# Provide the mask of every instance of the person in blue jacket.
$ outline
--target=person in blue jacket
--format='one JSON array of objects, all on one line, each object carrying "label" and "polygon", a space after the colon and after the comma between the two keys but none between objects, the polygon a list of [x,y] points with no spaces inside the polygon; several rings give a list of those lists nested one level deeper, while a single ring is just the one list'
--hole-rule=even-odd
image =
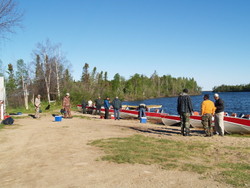
[{"label": "person in blue jacket", "polygon": [[110,99],[111,98],[107,97],[106,98],[104,101],[105,114],[104,119],[109,119],[109,113],[110,103]]}]

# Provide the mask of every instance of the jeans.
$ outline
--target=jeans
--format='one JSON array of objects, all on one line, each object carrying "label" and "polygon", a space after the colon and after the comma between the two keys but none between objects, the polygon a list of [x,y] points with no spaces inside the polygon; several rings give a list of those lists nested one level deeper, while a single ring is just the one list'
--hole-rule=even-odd
[{"label": "jeans", "polygon": [[147,117],[146,116],[145,108],[140,108],[139,111],[139,118],[143,117]]},{"label": "jeans", "polygon": [[115,119],[118,119],[119,121],[120,117],[120,110],[118,109],[114,109],[114,115]]}]

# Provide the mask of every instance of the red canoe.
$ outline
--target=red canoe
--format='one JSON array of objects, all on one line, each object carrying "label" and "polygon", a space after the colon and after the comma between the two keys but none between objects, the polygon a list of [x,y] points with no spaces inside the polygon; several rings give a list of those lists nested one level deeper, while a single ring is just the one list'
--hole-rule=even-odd
[{"label": "red canoe", "polygon": [[[233,133],[242,134],[250,134],[250,119],[225,116],[224,119],[225,132],[229,133],[229,134]],[[164,125],[172,125],[180,122],[180,117],[176,115],[171,115],[164,113],[146,112],[147,117],[150,118],[157,118],[157,119],[161,118]],[[191,126],[197,128],[201,128],[203,127],[201,123],[201,116],[197,115],[195,115],[190,117],[190,122]],[[126,110],[122,109],[121,108],[120,113],[122,117],[128,116],[133,117],[138,117],[138,111],[134,110]],[[77,105],[78,109],[78,110],[82,110],[82,109],[81,105]],[[111,108],[110,110],[111,114],[113,111]],[[91,107],[94,111],[96,109],[92,107]],[[103,107],[100,111],[104,111]]]}]

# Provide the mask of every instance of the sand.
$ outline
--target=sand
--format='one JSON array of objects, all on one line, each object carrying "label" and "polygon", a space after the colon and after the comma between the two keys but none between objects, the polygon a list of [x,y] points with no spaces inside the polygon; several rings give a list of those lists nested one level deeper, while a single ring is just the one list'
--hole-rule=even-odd
[{"label": "sand", "polygon": [[[180,135],[178,127],[168,127],[151,123],[142,124],[134,120],[119,120],[121,121],[99,119],[99,116],[86,115],[90,119],[83,119],[75,117],[72,119],[64,119],[60,122],[54,122],[54,117],[43,114],[40,119],[33,119],[30,117],[15,120],[15,125],[6,127],[0,130],[0,187],[58,187],[62,188],[87,187],[100,187],[105,188],[122,187],[144,187],[142,188],[153,187],[184,187],[231,187],[228,185],[220,183],[208,178],[204,179],[199,174],[189,172],[173,170],[164,170],[156,165],[126,164],[118,164],[105,161],[99,160],[104,154],[102,150],[96,147],[88,145],[89,142],[98,139],[116,137],[124,137],[136,134],[141,134],[177,140],[190,139],[196,140],[203,139],[212,140],[227,145],[236,144],[235,139],[238,145],[248,142],[243,139],[238,139],[224,137],[208,138],[201,137],[199,132],[195,133],[193,137],[184,137]],[[76,115],[82,115],[79,113],[75,112]]]}]

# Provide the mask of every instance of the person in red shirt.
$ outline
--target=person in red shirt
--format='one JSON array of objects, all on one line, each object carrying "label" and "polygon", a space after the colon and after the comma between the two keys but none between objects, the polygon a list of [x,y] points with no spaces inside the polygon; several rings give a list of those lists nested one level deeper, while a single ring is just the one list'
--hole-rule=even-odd
[{"label": "person in red shirt", "polygon": [[72,118],[71,113],[71,107],[70,98],[70,94],[68,93],[66,93],[66,95],[63,99],[63,105],[62,106],[64,110],[64,118]]}]

